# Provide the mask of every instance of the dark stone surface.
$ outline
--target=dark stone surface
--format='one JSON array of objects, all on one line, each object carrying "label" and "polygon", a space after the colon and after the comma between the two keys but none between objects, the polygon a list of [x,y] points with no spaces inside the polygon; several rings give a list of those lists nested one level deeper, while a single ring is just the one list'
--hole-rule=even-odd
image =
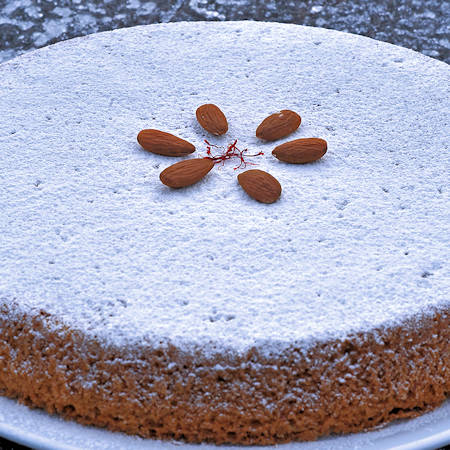
[{"label": "dark stone surface", "polygon": [[37,48],[62,40],[91,33],[142,24],[176,21],[221,20],[237,20],[248,19],[262,21],[275,21],[308,25],[335,29],[360,34],[415,50],[450,63],[450,2],[435,0],[377,0],[373,1],[359,0],[310,0],[306,1],[284,0],[156,0],[152,1],[138,0],[0,0],[0,62],[9,59],[27,50]]},{"label": "dark stone surface", "polygon": [[22,446],[18,444],[16,444],[10,441],[0,438],[0,450],[29,450],[29,448],[27,447]]}]

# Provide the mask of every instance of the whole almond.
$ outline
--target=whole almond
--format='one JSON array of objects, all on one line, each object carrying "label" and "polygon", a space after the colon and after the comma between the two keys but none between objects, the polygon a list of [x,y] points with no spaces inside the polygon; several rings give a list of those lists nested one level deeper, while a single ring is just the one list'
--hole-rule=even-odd
[{"label": "whole almond", "polygon": [[268,141],[273,141],[284,137],[295,131],[301,125],[301,117],[293,111],[289,110],[283,110],[273,114],[264,119],[258,127],[256,131],[256,136],[261,139]]},{"label": "whole almond", "polygon": [[273,203],[280,197],[282,188],[277,179],[268,173],[264,171],[256,169],[252,169],[238,175],[238,182],[247,194],[254,199],[263,203]]},{"label": "whole almond", "polygon": [[213,168],[214,164],[212,160],[200,158],[195,159],[189,159],[178,162],[170,166],[161,172],[160,179],[162,183],[172,188],[180,188],[192,185],[199,181]]},{"label": "whole almond", "polygon": [[226,133],[228,129],[228,125],[227,120],[223,112],[216,105],[212,104],[205,104],[197,108],[196,112],[196,116],[199,123],[205,130],[212,134],[217,135],[222,135]]},{"label": "whole almond", "polygon": [[280,160],[288,163],[301,164],[312,162],[321,158],[327,152],[327,143],[325,140],[318,138],[304,138],[302,139],[298,139],[287,142],[276,147],[272,152],[275,157]]},{"label": "whole almond", "polygon": [[158,154],[166,156],[185,156],[194,152],[196,148],[191,143],[169,133],[153,129],[145,129],[140,131],[137,137],[139,144],[146,150]]}]

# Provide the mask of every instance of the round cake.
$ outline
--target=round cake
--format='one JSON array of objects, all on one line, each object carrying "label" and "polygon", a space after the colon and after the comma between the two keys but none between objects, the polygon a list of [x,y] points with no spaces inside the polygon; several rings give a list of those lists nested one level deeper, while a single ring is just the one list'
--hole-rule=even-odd
[{"label": "round cake", "polygon": [[[199,23],[141,26],[63,42],[28,54],[0,66],[0,393],[80,422],[142,436],[196,442],[267,444],[313,439],[331,433],[358,432],[399,418],[415,416],[441,404],[450,392],[449,172],[448,123],[450,73],[447,65],[403,48],[340,32],[290,25],[245,22]],[[235,141],[250,154],[265,153],[247,160],[277,178],[283,188],[280,199],[271,205],[256,202],[241,189],[236,177],[245,170],[228,161],[216,165],[197,185],[175,190],[160,183],[159,174],[179,159],[146,152],[135,139],[141,129],[162,129],[192,143],[197,150],[183,159],[206,157],[208,143],[222,147]],[[310,136],[327,140],[329,149],[323,158],[311,164],[286,164],[270,155],[276,144]],[[265,117],[284,108],[298,112],[303,120],[297,131],[276,143],[259,140],[254,131]],[[196,107],[209,103],[217,104],[228,119],[229,131],[220,138],[209,134],[195,120]]]}]

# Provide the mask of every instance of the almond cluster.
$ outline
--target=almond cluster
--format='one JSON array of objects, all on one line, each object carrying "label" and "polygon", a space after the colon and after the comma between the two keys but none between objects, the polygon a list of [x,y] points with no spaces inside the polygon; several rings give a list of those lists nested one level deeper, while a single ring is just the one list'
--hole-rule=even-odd
[{"label": "almond cluster", "polygon": [[[198,182],[215,166],[214,162],[209,158],[196,158],[180,161],[170,166],[161,172],[160,179],[162,183],[172,188],[181,188],[189,186]],[[321,158],[327,152],[327,142],[319,138],[303,138],[290,141],[275,147],[272,153],[278,160],[293,164],[303,164],[315,161]],[[140,131],[137,137],[138,142],[145,150],[165,156],[180,157],[189,155],[195,151],[195,146],[188,142],[172,134],[153,129],[145,129]],[[280,197],[282,188],[277,179],[265,171],[252,169],[239,174],[237,178],[240,185],[249,196],[262,203],[274,203]],[[274,141],[285,137],[294,132],[301,125],[301,117],[292,110],[282,110],[265,118],[256,129],[256,137],[266,141]],[[200,125],[208,132],[216,136],[224,135],[228,130],[228,122],[220,108],[213,104],[206,104],[199,107],[196,111],[196,118]]]}]

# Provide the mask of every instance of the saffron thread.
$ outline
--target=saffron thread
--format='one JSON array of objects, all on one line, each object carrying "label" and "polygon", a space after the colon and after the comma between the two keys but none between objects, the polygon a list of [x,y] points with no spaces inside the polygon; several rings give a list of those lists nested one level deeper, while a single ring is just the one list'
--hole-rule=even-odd
[{"label": "saffron thread", "polygon": [[[262,151],[256,154],[248,154],[248,149],[240,150],[237,146],[237,140],[228,145],[226,149],[210,143],[206,140],[204,141],[207,146],[206,154],[208,155],[203,158],[211,160],[216,164],[220,163],[224,165],[226,160],[234,158],[239,158],[239,164],[233,170],[244,168],[248,165],[257,165],[257,163],[249,162],[244,158],[260,156],[265,154]],[[213,149],[216,149],[222,151],[222,153],[213,156]]]}]

